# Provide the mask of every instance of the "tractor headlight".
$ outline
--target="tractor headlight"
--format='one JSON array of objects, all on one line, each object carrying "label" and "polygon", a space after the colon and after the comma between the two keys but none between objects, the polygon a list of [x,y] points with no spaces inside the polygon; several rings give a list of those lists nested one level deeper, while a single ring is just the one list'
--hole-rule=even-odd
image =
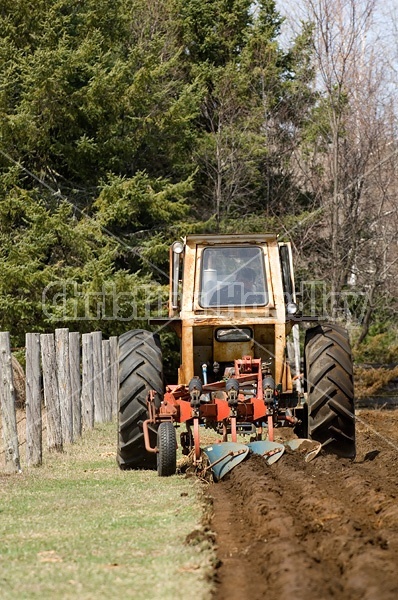
[{"label": "tractor headlight", "polygon": [[172,244],[172,249],[173,253],[177,254],[181,254],[183,252],[184,248],[184,244],[180,241],[177,241]]},{"label": "tractor headlight", "polygon": [[298,306],[297,304],[293,302],[289,302],[286,307],[287,313],[287,314],[291,316],[295,315],[298,311]]}]

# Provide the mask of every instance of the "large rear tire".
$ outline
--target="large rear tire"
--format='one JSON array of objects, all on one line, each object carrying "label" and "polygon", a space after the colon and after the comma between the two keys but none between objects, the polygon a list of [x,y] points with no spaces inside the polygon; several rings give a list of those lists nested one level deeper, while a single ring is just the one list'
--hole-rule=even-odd
[{"label": "large rear tire", "polygon": [[177,449],[175,426],[170,422],[162,422],[159,426],[158,430],[157,447],[158,445],[157,466],[158,476],[170,476],[176,474],[177,454],[176,447]]},{"label": "large rear tire", "polygon": [[[143,330],[134,330],[122,334],[119,338],[119,401],[118,424],[118,446],[117,461],[121,469],[155,469],[157,465],[157,454],[146,452],[142,424],[148,417],[147,404],[147,395],[150,390],[157,391],[156,402],[160,404],[163,394],[162,356],[158,337],[150,332]],[[150,438],[151,446],[155,447],[157,439],[157,430],[150,430]]]},{"label": "large rear tire", "polygon": [[348,335],[345,329],[336,325],[326,324],[317,326],[307,331],[305,343],[305,367],[307,391],[308,417],[308,433],[310,438],[325,444],[325,451],[344,457],[355,458],[355,418],[352,357]]}]

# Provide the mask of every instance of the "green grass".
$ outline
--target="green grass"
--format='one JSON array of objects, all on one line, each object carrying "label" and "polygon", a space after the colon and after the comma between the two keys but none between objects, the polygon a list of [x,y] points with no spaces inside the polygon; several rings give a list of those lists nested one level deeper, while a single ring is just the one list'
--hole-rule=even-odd
[{"label": "green grass", "polygon": [[209,598],[211,585],[209,578],[214,551],[204,542],[197,545],[187,545],[184,538],[201,523],[202,510],[200,482],[181,476],[160,479],[155,472],[145,471],[124,472],[119,470],[115,461],[115,424],[107,424],[85,434],[82,440],[60,455],[46,455],[44,467],[24,470],[20,475],[0,476],[0,595],[1,599],[64,599],[131,598],[135,600],[162,600],[192,597],[199,600]]}]

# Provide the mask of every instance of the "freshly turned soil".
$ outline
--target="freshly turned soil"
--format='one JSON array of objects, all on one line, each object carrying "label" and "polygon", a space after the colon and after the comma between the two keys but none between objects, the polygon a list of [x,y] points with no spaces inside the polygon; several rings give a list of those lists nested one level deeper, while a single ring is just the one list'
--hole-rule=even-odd
[{"label": "freshly turned soil", "polygon": [[262,457],[254,455],[231,471],[221,482],[211,485],[209,490],[214,510],[211,526],[216,536],[218,561],[214,600],[330,600],[396,600],[398,596],[398,411],[359,411],[357,418],[357,456],[355,460],[340,459],[332,455],[321,454],[310,463],[305,463],[302,453],[287,451],[276,464],[268,466]]}]

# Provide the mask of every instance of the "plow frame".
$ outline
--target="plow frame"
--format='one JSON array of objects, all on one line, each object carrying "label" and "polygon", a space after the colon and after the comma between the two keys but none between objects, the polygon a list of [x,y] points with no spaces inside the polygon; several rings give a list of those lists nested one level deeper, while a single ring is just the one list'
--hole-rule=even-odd
[{"label": "plow frame", "polygon": [[[222,442],[228,442],[228,432],[230,431],[232,443],[237,443],[237,435],[240,424],[252,423],[255,440],[262,440],[264,422],[267,426],[267,440],[274,442],[274,428],[280,426],[293,426],[300,422],[296,416],[286,414],[286,410],[278,408],[279,391],[270,387],[264,388],[263,383],[270,382],[270,372],[267,364],[262,363],[260,359],[253,359],[250,355],[242,358],[234,361],[234,373],[229,378],[201,386],[200,398],[195,400],[187,385],[168,385],[159,407],[155,401],[156,392],[151,390],[147,397],[148,417],[142,424],[146,451],[153,453],[159,452],[157,446],[151,446],[149,428],[156,428],[163,422],[168,421],[176,425],[185,423],[188,435],[181,434],[181,442],[186,455],[194,448],[194,462],[199,463],[201,458],[200,441],[200,424],[222,432]],[[245,398],[243,385],[247,383],[254,384],[257,394]],[[232,380],[236,381],[239,387],[238,393],[234,395],[226,390],[227,382]]]}]

